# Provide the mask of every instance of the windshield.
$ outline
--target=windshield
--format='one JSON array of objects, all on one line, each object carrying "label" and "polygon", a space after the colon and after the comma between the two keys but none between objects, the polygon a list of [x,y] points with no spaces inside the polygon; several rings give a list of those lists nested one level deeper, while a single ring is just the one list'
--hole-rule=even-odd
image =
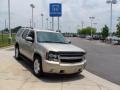
[{"label": "windshield", "polygon": [[37,32],[37,40],[38,42],[49,43],[62,43],[67,44],[67,43],[63,35],[59,33],[47,32]]}]

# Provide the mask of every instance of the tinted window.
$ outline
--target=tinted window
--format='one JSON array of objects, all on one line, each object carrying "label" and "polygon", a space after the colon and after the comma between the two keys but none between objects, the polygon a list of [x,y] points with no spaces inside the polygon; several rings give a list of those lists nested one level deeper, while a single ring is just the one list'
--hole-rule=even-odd
[{"label": "tinted window", "polygon": [[28,35],[30,37],[34,38],[34,31],[30,31]]},{"label": "tinted window", "polygon": [[18,33],[17,31],[17,36],[19,37],[23,31],[25,29],[19,29]]},{"label": "tinted window", "polygon": [[22,38],[25,39],[29,31],[28,29],[24,31],[22,35]]},{"label": "tinted window", "polygon": [[28,35],[28,36],[33,38],[34,40],[34,31],[30,31]]}]

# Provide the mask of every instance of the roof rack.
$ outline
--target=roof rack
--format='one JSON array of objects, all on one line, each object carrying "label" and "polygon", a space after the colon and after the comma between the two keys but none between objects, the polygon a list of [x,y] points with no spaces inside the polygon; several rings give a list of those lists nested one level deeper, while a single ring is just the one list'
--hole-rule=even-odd
[{"label": "roof rack", "polygon": [[21,28],[26,28],[33,29],[33,27],[23,27]]}]

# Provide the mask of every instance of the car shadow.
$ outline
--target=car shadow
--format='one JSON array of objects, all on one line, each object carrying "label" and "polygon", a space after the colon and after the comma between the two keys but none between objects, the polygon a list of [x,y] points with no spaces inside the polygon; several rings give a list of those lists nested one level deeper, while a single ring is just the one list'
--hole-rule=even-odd
[{"label": "car shadow", "polygon": [[[51,83],[62,82],[66,82],[78,80],[81,80],[85,78],[82,74],[77,74],[79,73],[66,75],[64,74],[53,74],[43,73],[45,74],[41,77],[36,77],[40,80],[41,80],[45,82]],[[33,72],[33,65],[31,61],[26,58],[22,56],[21,58],[17,60],[15,59],[18,63],[19,63],[29,71],[32,72],[30,73],[34,75]]]}]

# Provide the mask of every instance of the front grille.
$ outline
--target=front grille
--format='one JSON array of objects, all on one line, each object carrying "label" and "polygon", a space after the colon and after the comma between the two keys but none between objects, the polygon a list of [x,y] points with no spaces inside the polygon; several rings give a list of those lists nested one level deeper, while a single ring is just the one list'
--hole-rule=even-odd
[{"label": "front grille", "polygon": [[75,63],[82,62],[83,59],[74,59],[70,60],[66,59],[61,59],[61,62],[64,63]]},{"label": "front grille", "polygon": [[83,58],[83,56],[86,54],[83,52],[59,52],[59,57],[61,58],[59,58],[62,63],[75,63],[82,62]]},{"label": "front grille", "polygon": [[76,57],[79,56],[77,57],[82,56],[86,53],[82,52],[59,52],[59,55],[62,57]]}]

